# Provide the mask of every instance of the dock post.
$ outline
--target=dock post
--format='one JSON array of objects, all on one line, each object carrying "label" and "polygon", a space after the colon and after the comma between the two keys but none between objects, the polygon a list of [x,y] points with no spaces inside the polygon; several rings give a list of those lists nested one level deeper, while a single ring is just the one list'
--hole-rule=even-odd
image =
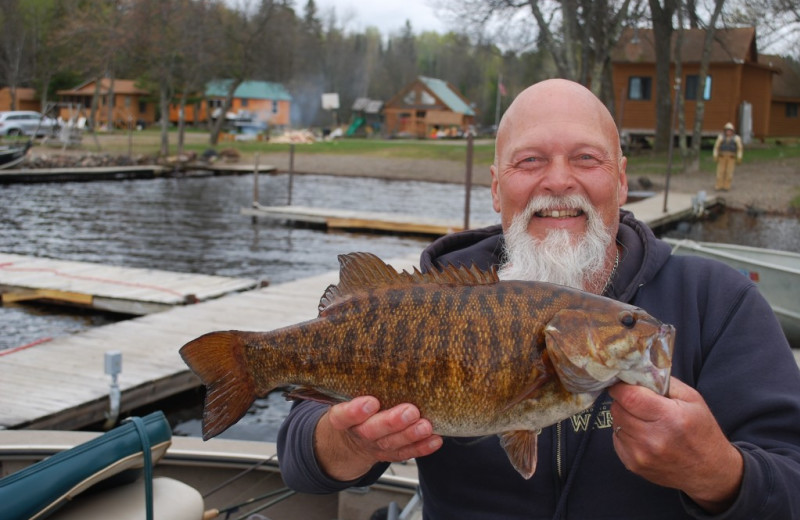
[{"label": "dock post", "polygon": [[[259,204],[259,189],[258,185],[259,169],[259,154],[260,153],[256,152],[255,157],[254,171],[253,175],[254,179],[253,196],[253,200],[252,205],[255,209]],[[254,225],[257,221],[257,218],[254,214],[251,220]]]},{"label": "dock post", "polygon": [[465,179],[465,197],[464,218],[464,222],[463,226],[464,230],[469,229],[471,195],[473,158],[473,144],[474,144],[472,131],[470,131],[467,136],[466,170]]},{"label": "dock post", "polygon": [[289,160],[289,170],[288,193],[288,201],[287,205],[292,205],[293,180],[294,166],[295,146],[292,142],[289,149],[290,153]]},{"label": "dock post", "polygon": [[663,209],[663,213],[668,213],[668,197],[670,185],[670,180],[672,167],[675,135],[674,134],[677,121],[679,100],[681,80],[680,78],[676,78],[674,86],[675,91],[673,113],[670,130],[670,139],[668,147],[668,160],[665,187]]}]

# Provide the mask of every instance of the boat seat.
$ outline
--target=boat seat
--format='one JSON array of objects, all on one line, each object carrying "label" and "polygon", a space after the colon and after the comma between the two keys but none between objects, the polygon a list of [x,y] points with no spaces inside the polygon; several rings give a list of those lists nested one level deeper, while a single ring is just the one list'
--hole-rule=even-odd
[{"label": "boat seat", "polygon": [[[113,518],[115,520],[141,520],[145,518],[144,481],[140,479],[135,482],[96,493],[89,493],[80,495],[47,519],[49,520],[85,520]],[[155,477],[153,481],[153,500],[154,520],[202,520],[204,511],[204,503],[201,495],[197,490],[175,479],[164,477]]]},{"label": "boat seat", "polygon": [[[0,500],[4,520],[21,520],[45,518],[86,489],[128,469],[146,467],[143,444],[150,446],[147,462],[160,459],[171,444],[171,428],[163,413],[158,411],[141,418],[136,418],[89,441],[54,455],[12,474],[0,479]],[[141,496],[144,503],[144,491]]]}]

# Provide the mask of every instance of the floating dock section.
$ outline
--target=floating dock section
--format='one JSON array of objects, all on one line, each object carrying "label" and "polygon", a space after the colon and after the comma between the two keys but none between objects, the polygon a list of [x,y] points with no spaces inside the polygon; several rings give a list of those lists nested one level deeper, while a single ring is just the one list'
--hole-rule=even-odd
[{"label": "floating dock section", "polygon": [[[0,429],[77,429],[104,421],[109,408],[110,377],[104,373],[105,352],[116,351],[122,353],[122,371],[118,379],[121,394],[120,411],[122,415],[131,410],[199,386],[199,381],[183,362],[178,351],[183,344],[207,332],[229,329],[267,331],[316,317],[319,300],[327,286],[338,281],[338,270],[319,275],[231,295],[195,305],[177,307],[170,310],[95,328],[81,333],[53,339],[28,348],[9,351],[0,350]],[[388,261],[398,269],[411,269],[419,254],[416,250],[409,258]]]},{"label": "floating dock section", "polygon": [[[368,212],[339,209],[330,209],[299,206],[265,206],[255,203],[250,207],[241,208],[241,214],[256,217],[262,217],[272,220],[285,221],[307,226],[320,228],[368,231],[390,233],[440,236],[453,232],[463,230],[463,220],[459,222],[448,219],[427,218],[420,216],[374,212]],[[473,227],[483,227],[493,223],[476,223]]]},{"label": "floating dock section", "polygon": [[150,165],[135,166],[84,167],[65,168],[21,169],[0,170],[0,184],[57,182],[80,181],[117,180],[132,179],[149,179],[163,176],[173,170],[164,166]]},{"label": "floating dock section", "polygon": [[[265,206],[254,202],[251,207],[242,207],[240,213],[244,215],[288,222],[299,225],[329,229],[337,229],[405,234],[416,234],[438,236],[463,230],[463,221],[431,218],[422,216],[298,206]],[[637,217],[654,229],[686,219],[694,214],[718,203],[717,197],[712,197],[699,202],[696,195],[677,193],[669,193],[667,212],[663,210],[665,196],[661,193],[652,197],[624,205],[623,208],[633,212]],[[496,222],[472,222],[469,227],[478,228],[499,223],[499,216]]]},{"label": "floating dock section", "polygon": [[[176,164],[172,166],[150,165],[94,167],[79,167],[32,169],[14,169],[0,170],[0,184],[59,182],[82,182],[108,180],[147,179],[168,176],[212,176],[252,174],[256,169],[255,165],[245,164],[211,163],[191,163],[186,165]],[[258,165],[258,173],[274,173],[278,170],[274,165]]]},{"label": "floating dock section", "polygon": [[230,293],[252,289],[263,283],[253,279],[249,279],[181,273],[160,270],[109,266],[85,262],[67,261],[0,253],[0,298],[3,303],[37,300],[66,303],[107,311],[135,315],[141,315],[160,312],[175,306],[195,303],[219,297]]}]

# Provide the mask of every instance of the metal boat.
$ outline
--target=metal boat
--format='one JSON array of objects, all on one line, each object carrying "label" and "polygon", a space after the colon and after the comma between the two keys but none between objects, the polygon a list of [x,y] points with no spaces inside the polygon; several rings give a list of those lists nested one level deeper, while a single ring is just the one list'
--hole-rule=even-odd
[{"label": "metal boat", "polygon": [[785,251],[721,243],[699,242],[683,239],[664,238],[673,248],[673,254],[681,254],[696,255],[721,261],[739,271],[755,283],[772,308],[779,320],[789,343],[795,348],[800,348],[800,254]]},{"label": "metal boat", "polygon": [[11,168],[20,163],[25,157],[32,144],[30,140],[23,145],[6,145],[0,146],[0,169],[4,169]]},{"label": "metal boat", "polygon": [[[376,484],[367,488],[354,488],[330,495],[309,495],[290,491],[282,480],[274,443],[220,439],[202,440],[198,438],[173,436],[162,412],[155,412],[140,419],[141,428],[129,422],[104,433],[68,431],[0,430],[0,496],[3,500],[3,518],[7,520],[47,518],[53,520],[146,519],[148,485],[154,520],[205,520],[215,518],[328,520],[332,519],[369,520],[376,518],[415,520],[421,518],[421,504],[417,489],[416,465],[412,462],[393,465]],[[149,478],[145,457],[153,459]]]}]

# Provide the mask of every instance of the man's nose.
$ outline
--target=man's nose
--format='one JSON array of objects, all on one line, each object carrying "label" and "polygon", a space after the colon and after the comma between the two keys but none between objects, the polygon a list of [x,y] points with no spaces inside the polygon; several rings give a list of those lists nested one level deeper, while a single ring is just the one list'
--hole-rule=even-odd
[{"label": "man's nose", "polygon": [[576,187],[576,180],[568,159],[563,156],[557,156],[551,159],[551,160],[545,176],[542,181],[541,187],[548,191],[555,194],[559,194],[571,192]]}]

